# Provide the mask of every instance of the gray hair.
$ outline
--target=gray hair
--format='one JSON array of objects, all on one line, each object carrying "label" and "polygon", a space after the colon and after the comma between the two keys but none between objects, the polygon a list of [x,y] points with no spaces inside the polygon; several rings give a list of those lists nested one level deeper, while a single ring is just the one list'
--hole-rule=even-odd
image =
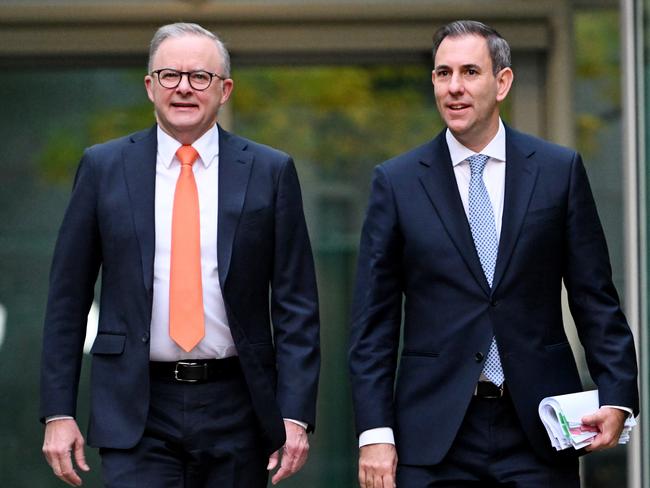
[{"label": "gray hair", "polygon": [[458,20],[442,26],[433,36],[433,58],[435,63],[435,57],[438,49],[443,40],[447,37],[454,38],[470,35],[476,35],[485,38],[487,43],[489,53],[492,63],[493,74],[495,75],[504,68],[511,67],[511,53],[510,48],[506,40],[494,29],[478,21],[466,20]]},{"label": "gray hair", "polygon": [[222,73],[219,74],[226,77],[230,77],[230,56],[228,51],[224,44],[218,36],[197,24],[193,23],[175,23],[163,26],[158,29],[151,40],[149,52],[148,68],[148,72],[151,73],[153,66],[153,59],[155,54],[163,41],[169,38],[176,38],[191,35],[206,37],[214,41],[222,59]]}]

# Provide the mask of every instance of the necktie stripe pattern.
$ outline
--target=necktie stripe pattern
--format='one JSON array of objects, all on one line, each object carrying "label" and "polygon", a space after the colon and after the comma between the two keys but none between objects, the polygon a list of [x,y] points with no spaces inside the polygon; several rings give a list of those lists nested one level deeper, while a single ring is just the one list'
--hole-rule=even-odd
[{"label": "necktie stripe pattern", "polygon": [[[469,188],[469,222],[472,235],[482,268],[489,285],[492,285],[498,250],[498,241],[494,216],[492,205],[482,177],[484,169],[489,157],[481,154],[477,154],[468,158],[471,174]],[[504,382],[504,376],[499,356],[498,349],[495,338],[493,337],[484,366],[483,373],[491,382],[499,386]]]},{"label": "necktie stripe pattern", "polygon": [[200,218],[198,192],[192,168],[199,155],[192,146],[184,145],[175,153],[181,164],[181,169],[175,188],[172,218],[171,256],[170,265],[169,330],[170,336],[184,351],[189,352],[201,341],[205,334],[201,271],[200,232]]}]

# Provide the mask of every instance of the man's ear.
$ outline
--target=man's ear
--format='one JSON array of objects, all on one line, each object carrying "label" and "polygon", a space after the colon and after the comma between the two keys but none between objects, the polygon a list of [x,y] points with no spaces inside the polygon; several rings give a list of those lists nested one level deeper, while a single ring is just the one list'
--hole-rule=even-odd
[{"label": "man's ear", "polygon": [[225,104],[229,98],[234,88],[234,83],[232,79],[229,78],[222,81],[222,94],[220,104],[221,105]]},{"label": "man's ear", "polygon": [[152,76],[147,74],[144,78],[144,83],[147,94],[151,102],[154,102],[154,100],[152,88],[153,80]]},{"label": "man's ear", "polygon": [[512,85],[514,77],[514,74],[511,68],[507,67],[499,71],[496,76],[497,84],[497,94],[496,98],[498,102],[502,102],[507,96]]}]

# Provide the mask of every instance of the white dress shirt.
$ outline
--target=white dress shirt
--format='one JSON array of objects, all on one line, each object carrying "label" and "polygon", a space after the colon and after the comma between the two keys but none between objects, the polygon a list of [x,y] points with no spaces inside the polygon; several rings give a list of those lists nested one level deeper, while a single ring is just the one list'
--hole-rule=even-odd
[{"label": "white dress shirt", "polygon": [[175,154],[181,144],[158,127],[157,133],[158,143],[155,188],[155,248],[152,314],[150,336],[150,359],[154,361],[176,361],[182,359],[218,359],[236,355],[237,353],[228,323],[218,275],[217,245],[219,139],[218,129],[216,125],[192,144],[199,156],[193,167],[199,198],[200,220],[201,268],[205,326],[205,336],[197,346],[188,353],[182,350],[169,336],[169,289],[172,211],[175,188],[180,171],[180,163]]},{"label": "white dress shirt", "polygon": [[[499,119],[499,128],[494,138],[479,153],[489,157],[483,171],[483,178],[492,206],[496,227],[497,239],[500,239],[504,198],[505,176],[505,128]],[[478,154],[464,146],[455,138],[448,128],[445,135],[459,192],[466,215],[469,220],[469,186],[471,174],[470,165],[466,158]]]}]

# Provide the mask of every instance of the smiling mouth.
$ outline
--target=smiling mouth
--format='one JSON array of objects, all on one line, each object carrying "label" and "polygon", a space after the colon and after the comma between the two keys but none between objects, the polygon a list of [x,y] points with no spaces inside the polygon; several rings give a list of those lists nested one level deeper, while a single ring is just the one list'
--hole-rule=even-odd
[{"label": "smiling mouth", "polygon": [[195,104],[189,103],[180,103],[176,102],[178,103],[172,103],[171,105],[176,108],[194,108],[199,107]]},{"label": "smiling mouth", "polygon": [[447,106],[449,110],[456,111],[462,110],[470,107],[468,106],[470,105],[465,104],[448,104]]}]

